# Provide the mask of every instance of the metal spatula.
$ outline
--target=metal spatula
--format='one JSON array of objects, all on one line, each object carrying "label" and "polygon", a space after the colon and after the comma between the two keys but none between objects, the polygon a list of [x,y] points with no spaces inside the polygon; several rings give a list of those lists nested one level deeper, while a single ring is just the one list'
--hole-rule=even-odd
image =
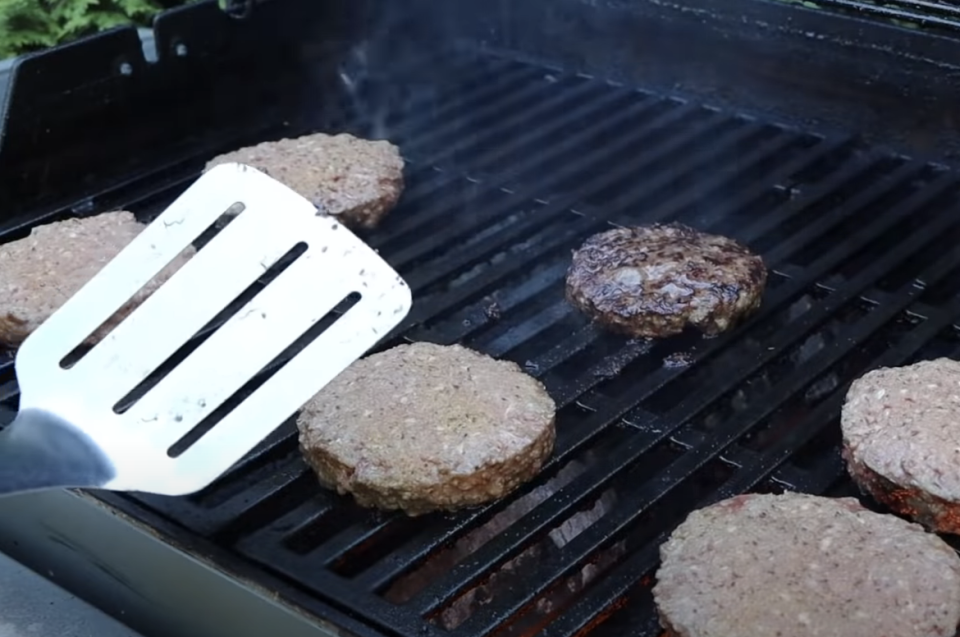
[{"label": "metal spatula", "polygon": [[[177,495],[200,491],[227,470],[342,371],[400,323],[411,307],[410,290],[398,274],[368,246],[331,217],[321,216],[310,202],[285,186],[248,166],[224,163],[202,176],[82,289],[26,339],[17,353],[16,370],[21,392],[20,410],[14,422],[0,433],[0,494],[54,487],[94,487]],[[203,234],[220,231],[155,292],[72,365],[65,360],[138,291]],[[340,316],[330,312],[359,294],[360,299]],[[234,313],[211,334],[211,319]],[[258,293],[249,288],[263,278],[272,279]],[[279,366],[279,370],[251,391],[251,380],[258,383]],[[322,333],[289,357],[324,326]]]}]

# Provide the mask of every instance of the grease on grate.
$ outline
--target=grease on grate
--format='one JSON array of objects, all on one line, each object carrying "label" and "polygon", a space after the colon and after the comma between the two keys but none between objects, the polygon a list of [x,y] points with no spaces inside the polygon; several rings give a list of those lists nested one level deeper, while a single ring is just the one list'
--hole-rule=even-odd
[{"label": "grease on grate", "polygon": [[[515,557],[505,562],[479,583],[450,602],[432,620],[445,629],[452,630],[495,601],[502,601],[501,596],[515,593],[516,587],[536,579],[534,574],[540,562],[563,547],[613,509],[617,502],[616,492],[609,490],[600,495],[590,508],[579,511]],[[443,577],[457,564],[478,551],[489,541],[502,533],[581,474],[591,465],[601,460],[593,453],[587,453],[582,459],[569,462],[553,478],[516,501],[490,520],[429,560],[420,568],[395,582],[385,594],[388,601],[402,603],[409,600],[433,582]],[[530,633],[547,621],[625,553],[625,544],[620,542],[599,553],[576,573],[558,582],[519,617],[499,631],[499,635],[510,636]]]}]

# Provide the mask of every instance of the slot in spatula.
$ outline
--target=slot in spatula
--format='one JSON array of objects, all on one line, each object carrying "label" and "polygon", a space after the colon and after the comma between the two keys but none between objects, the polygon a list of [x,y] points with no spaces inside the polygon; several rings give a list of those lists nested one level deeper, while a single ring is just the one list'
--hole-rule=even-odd
[{"label": "slot in spatula", "polygon": [[[19,415],[0,435],[0,494],[54,487],[88,487],[179,495],[199,491],[224,473],[328,383],[398,325],[411,308],[411,293],[402,278],[373,250],[332,217],[320,215],[309,201],[261,172],[240,164],[224,164],[209,170],[67,302],[26,339],[17,352],[15,367],[21,393]],[[217,231],[178,271],[74,363],[69,355],[92,337],[139,290],[195,242]]]}]

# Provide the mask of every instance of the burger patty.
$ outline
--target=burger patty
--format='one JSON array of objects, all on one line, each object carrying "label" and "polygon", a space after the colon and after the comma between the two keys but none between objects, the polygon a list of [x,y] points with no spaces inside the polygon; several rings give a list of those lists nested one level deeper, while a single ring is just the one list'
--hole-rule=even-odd
[{"label": "burger patty", "polygon": [[[72,218],[36,227],[28,237],[0,245],[0,343],[15,348],[89,281],[147,226],[137,221],[131,212],[115,211],[84,218]],[[98,340],[134,310],[195,253],[191,247],[143,288],[88,340]]]},{"label": "burger patty", "polygon": [[374,228],[396,204],[404,188],[403,161],[396,146],[386,141],[363,140],[348,134],[329,135],[319,133],[295,138],[263,143],[217,156],[206,164],[206,170],[223,163],[236,162],[254,167],[286,185],[310,201],[323,213],[336,216],[344,225],[354,228]]},{"label": "burger patty", "polygon": [[636,337],[664,337],[680,333],[690,324],[708,335],[715,335],[730,328],[759,307],[768,275],[762,259],[732,239],[704,233],[678,223],[612,229],[592,236],[575,252],[566,279],[566,296],[569,302],[597,323],[614,331]]},{"label": "burger patty", "polygon": [[496,360],[462,347],[419,343],[401,345],[355,362],[305,405],[298,418],[300,449],[323,485],[342,493],[351,493],[362,506],[402,510],[413,516],[437,510],[451,511],[501,498],[535,475],[552,452],[555,439],[555,404],[541,383],[510,362]]},{"label": "burger patty", "polygon": [[653,592],[661,623],[670,637],[825,636],[862,637],[953,637],[960,622],[960,558],[942,539],[898,517],[870,512],[852,498],[834,499],[788,492],[782,495],[741,495],[691,513],[661,548],[662,563]]},{"label": "burger patty", "polygon": [[960,363],[946,358],[900,367],[875,369],[855,380],[848,391],[842,411],[843,456],[852,479],[865,491],[891,509],[939,532],[960,534]]}]

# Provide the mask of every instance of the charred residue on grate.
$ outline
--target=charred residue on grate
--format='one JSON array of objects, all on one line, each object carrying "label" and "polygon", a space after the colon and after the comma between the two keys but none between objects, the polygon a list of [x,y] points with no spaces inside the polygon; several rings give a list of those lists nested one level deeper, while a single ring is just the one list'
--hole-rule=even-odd
[{"label": "charred residue on grate", "polygon": [[[417,566],[391,583],[382,593],[388,601],[398,604],[405,604],[418,596],[437,579],[446,575],[460,564],[472,556],[491,540],[499,535],[559,490],[566,486],[586,470],[587,465],[579,458],[566,463],[541,484],[517,498],[496,515],[447,546],[428,556]],[[512,571],[517,564],[530,557],[529,549],[510,559],[498,570]],[[452,615],[464,612],[470,614],[469,606],[475,600],[471,599],[453,605],[459,607],[442,620],[449,627]],[[587,454],[586,461],[596,463],[593,454]],[[483,595],[489,594],[488,587],[484,587]]]},{"label": "charred residue on grate", "polygon": [[[870,338],[858,345],[846,339],[836,342],[829,348],[815,353],[816,358],[836,361],[784,398],[770,415],[761,419],[739,443],[757,454],[780,453],[785,449],[805,449],[803,439],[814,439],[830,425],[838,425],[839,409],[831,409],[829,419],[825,420],[817,414],[823,414],[822,404],[829,399],[832,408],[841,399],[852,381],[870,369],[870,365],[879,356],[895,347],[905,335],[915,329],[919,323],[900,314],[871,334]],[[857,330],[861,321],[868,320],[868,312],[853,311],[847,313],[839,325]],[[798,370],[769,385],[765,392],[779,397],[781,384],[796,374],[802,373]],[[795,466],[803,466],[806,456],[795,456]],[[829,430],[839,434],[838,426]],[[830,351],[838,351],[838,355],[830,356]],[[845,351],[851,344],[855,345],[851,351]],[[803,363],[815,358],[811,355]],[[835,440],[831,435],[826,439]]]},{"label": "charred residue on grate", "polygon": [[[562,308],[555,306],[550,308],[550,311],[554,313],[558,317],[564,317],[564,311]],[[552,272],[553,276],[558,278],[562,277],[562,272],[559,267]],[[455,327],[451,326],[451,330],[459,330],[461,337],[466,336],[465,332],[469,332],[469,330],[465,330]],[[472,326],[472,320],[468,323]],[[483,321],[481,318],[481,324]]]},{"label": "charred residue on grate", "polygon": [[[940,319],[939,324],[926,325],[913,314],[901,310],[896,303],[889,307],[865,304],[854,298],[851,303],[859,306],[850,315],[837,314],[847,320],[847,334],[863,336],[839,339],[843,346],[819,350],[814,358],[804,364],[804,371],[786,375],[785,388],[774,388],[770,391],[776,398],[769,403],[786,405],[783,411],[789,413],[789,399],[797,400],[809,407],[810,393],[806,390],[832,375],[830,401],[824,400],[826,393],[818,391],[813,411],[792,416],[783,435],[769,439],[752,451],[765,454],[756,458],[750,471],[741,471],[743,477],[722,488],[721,493],[732,495],[757,485],[765,473],[779,467],[794,449],[811,440],[818,442],[836,442],[829,433],[818,440],[817,433],[827,431],[827,427],[835,418],[846,386],[852,379],[878,364],[901,364],[915,357],[921,347],[949,325],[949,315]],[[841,470],[834,446],[806,460],[806,472],[800,472],[799,477],[792,480],[815,492],[822,490],[839,479]],[[721,448],[737,430],[749,431],[758,424],[750,421],[756,417],[733,416],[719,424],[714,433],[699,438],[691,449],[698,452],[705,447]],[[905,294],[898,305],[909,305],[912,295]],[[922,249],[924,241],[916,241],[914,249]],[[666,420],[672,421],[681,414],[669,414]],[[860,342],[856,352],[846,351]],[[820,476],[814,475],[811,470],[819,470]],[[753,411],[758,414],[755,402]]]},{"label": "charred residue on grate", "polygon": [[[618,595],[606,601],[599,612],[587,616],[578,609],[586,600],[593,601],[604,598],[604,589],[622,568],[624,561],[634,562],[629,581],[648,581],[656,563],[658,545],[665,535],[665,529],[671,529],[684,518],[690,502],[703,503],[710,500],[713,489],[734,475],[735,470],[718,459],[709,462],[692,471],[684,472],[684,480],[670,491],[671,498],[660,497],[662,479],[684,455],[682,453],[651,475],[631,475],[639,466],[630,467],[620,473],[618,483],[623,485],[617,507],[556,552],[545,556],[537,565],[538,575],[511,591],[513,598],[497,602],[487,618],[471,618],[470,632],[501,630],[490,634],[500,634],[515,622],[524,621],[549,631],[572,621],[592,621],[596,617],[605,615],[612,608],[622,607]],[[582,594],[564,600],[564,604],[548,614],[538,607],[558,589],[568,585],[565,573],[577,568],[582,568],[607,556],[601,576],[586,582]]]},{"label": "charred residue on grate", "polygon": [[[578,501],[567,508],[560,522],[531,537],[533,544],[523,544],[519,553],[504,554],[501,546],[515,542],[499,536],[487,542],[459,568],[481,578],[464,591],[461,581],[447,575],[428,587],[418,595],[434,620],[446,628],[454,628],[466,622],[482,621],[476,614],[485,607],[509,604],[513,594],[535,582],[543,582],[543,586],[515,617],[495,634],[528,634],[560,612],[598,577],[626,553],[627,547],[623,541],[612,541],[560,576],[552,574],[543,565],[562,558],[565,548],[618,509],[635,485],[648,480],[673,460],[680,451],[668,443],[657,445],[635,464],[613,467],[601,467],[612,450],[633,434],[612,429],[598,446],[572,461],[552,480],[506,511],[500,521],[520,524],[506,529],[508,535],[514,535],[531,528],[529,519],[522,519],[523,509],[543,504],[549,496],[554,496],[547,510],[554,510],[575,493]],[[406,580],[398,580],[394,587],[399,591]],[[443,593],[439,599],[430,598],[439,592]],[[451,592],[459,593],[452,599],[448,599]]]},{"label": "charred residue on grate", "polygon": [[[953,327],[940,327],[940,331],[912,320],[905,323],[896,318],[869,339],[861,348],[858,364],[852,364],[842,357],[837,365],[843,368],[844,384],[796,427],[794,431],[801,432],[801,440],[778,442],[779,449],[769,448],[761,450],[749,469],[741,468],[724,484],[719,481],[713,483],[715,494],[689,508],[696,508],[720,497],[726,497],[743,491],[778,492],[786,488],[833,495],[858,496],[857,492],[843,472],[836,446],[839,429],[827,426],[836,420],[846,382],[878,364],[903,364],[921,358],[928,358],[948,353],[954,356],[960,353],[960,342]],[[552,627],[556,634],[569,634],[578,620],[587,617],[603,617],[607,609],[615,609],[610,615],[610,623],[604,622],[595,630],[598,635],[614,634],[621,621],[629,621],[632,626],[643,626],[649,618],[649,579],[627,575],[641,571],[650,574],[656,563],[655,542],[647,545],[618,565],[603,583],[603,593],[580,601],[578,611],[560,618],[559,624]],[[622,604],[623,597],[648,601],[638,606]],[[674,526],[665,522],[662,527],[664,535]],[[788,453],[800,451],[786,462]],[[710,439],[703,439],[701,444],[710,444]],[[648,627],[653,631],[656,625],[651,622]],[[779,466],[774,474],[768,473]]]}]

